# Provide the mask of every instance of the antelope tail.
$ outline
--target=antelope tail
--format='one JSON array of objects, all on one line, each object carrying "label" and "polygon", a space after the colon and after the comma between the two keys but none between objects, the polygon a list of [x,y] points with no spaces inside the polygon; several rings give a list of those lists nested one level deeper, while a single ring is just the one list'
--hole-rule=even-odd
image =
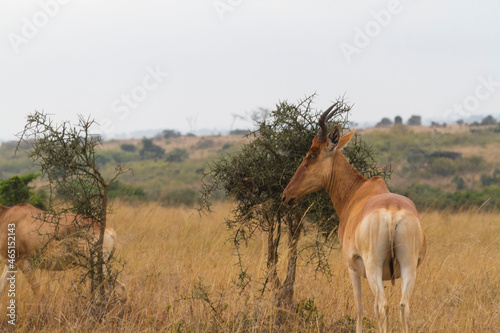
[{"label": "antelope tail", "polygon": [[396,256],[395,255],[394,236],[397,226],[401,221],[401,217],[394,214],[390,217],[390,218],[385,221],[387,221],[389,241],[391,252],[391,257],[389,265],[390,272],[391,278],[391,282],[394,287],[395,284],[395,273],[397,262]]}]

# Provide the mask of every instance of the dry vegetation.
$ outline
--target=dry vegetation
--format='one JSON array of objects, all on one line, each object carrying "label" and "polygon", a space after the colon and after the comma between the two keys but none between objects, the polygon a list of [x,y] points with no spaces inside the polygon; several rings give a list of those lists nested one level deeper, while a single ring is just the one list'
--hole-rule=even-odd
[{"label": "dry vegetation", "polygon": [[[470,132],[470,127],[462,125],[449,125],[445,127],[416,126],[410,126],[413,132],[420,133],[422,132],[427,133],[437,132],[442,133],[449,133],[453,134],[460,133],[466,133]],[[390,126],[387,127],[371,127],[360,129],[360,134],[366,134],[376,132],[390,132]]]},{"label": "dry vegetation", "polygon": [[[224,219],[230,211],[230,204],[218,204],[213,214],[205,216],[186,208],[168,208],[152,203],[135,206],[118,202],[114,206],[115,214],[111,216],[111,225],[115,227],[119,236],[119,252],[127,263],[121,279],[129,287],[129,299],[125,305],[115,304],[107,318],[101,323],[94,323],[86,312],[85,301],[80,298],[70,282],[71,272],[59,273],[41,272],[37,274],[45,284],[41,294],[33,296],[24,276],[18,276],[18,332],[45,332],[157,332],[351,332],[355,311],[350,280],[339,249],[333,249],[331,257],[334,275],[328,280],[324,275],[314,279],[313,267],[299,266],[295,299],[304,305],[300,314],[290,312],[284,327],[278,329],[275,325],[278,312],[271,306],[270,295],[261,296],[257,279],[264,276],[265,237],[256,238],[245,250],[245,258],[254,277],[254,284],[241,293],[236,285],[238,269],[233,248],[228,240]],[[420,215],[428,240],[428,255],[418,271],[417,283],[411,303],[411,331],[418,332],[500,332],[500,215],[492,213],[478,213],[470,212],[455,214],[425,212]],[[386,282],[386,290],[390,304],[390,324],[394,332],[399,331],[399,283],[394,287]],[[363,285],[366,330],[376,325],[373,310],[373,296],[365,279]],[[6,329],[5,306],[1,306],[0,323]],[[0,300],[5,305],[8,299],[4,294]]]},{"label": "dry vegetation", "polygon": [[[242,135],[210,135],[208,136],[183,136],[166,140],[160,136],[153,138],[154,144],[159,146],[167,152],[171,151],[177,148],[187,150],[191,157],[195,159],[202,159],[214,153],[218,153],[225,144],[240,146],[247,139]],[[119,140],[113,140],[105,141],[103,145],[103,150],[120,150],[120,146],[123,144],[132,144],[138,147],[141,147],[141,139],[123,139]],[[198,146],[203,143],[207,143],[204,148]]]}]

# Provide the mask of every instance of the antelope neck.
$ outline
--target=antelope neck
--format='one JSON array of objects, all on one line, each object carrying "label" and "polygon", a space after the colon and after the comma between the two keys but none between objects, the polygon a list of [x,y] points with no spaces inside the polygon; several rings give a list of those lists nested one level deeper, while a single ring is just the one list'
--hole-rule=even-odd
[{"label": "antelope neck", "polygon": [[356,171],[349,163],[346,157],[339,151],[334,152],[331,174],[326,189],[330,196],[334,207],[341,221],[345,220],[343,214],[347,212],[347,208],[351,205],[352,198],[356,192],[367,180],[367,179]]}]

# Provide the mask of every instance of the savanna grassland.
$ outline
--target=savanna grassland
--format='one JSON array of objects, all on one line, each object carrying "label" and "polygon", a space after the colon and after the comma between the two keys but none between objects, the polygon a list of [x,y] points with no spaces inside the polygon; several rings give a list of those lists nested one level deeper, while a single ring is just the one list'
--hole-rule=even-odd
[{"label": "savanna grassland", "polygon": [[[221,155],[238,151],[245,138],[235,135],[203,137],[185,136],[169,138],[158,136],[149,140],[105,141],[99,159],[99,166],[104,174],[112,174],[117,162],[134,170],[119,179],[118,186],[109,190],[114,206],[108,221],[118,233],[118,255],[125,263],[119,279],[128,287],[127,302],[114,301],[105,319],[98,323],[90,313],[87,290],[76,285],[76,272],[37,272],[35,276],[43,282],[42,292],[34,296],[23,274],[17,277],[17,325],[14,329],[7,324],[6,309],[8,298],[6,293],[0,297],[0,324],[2,330],[27,332],[354,332],[355,309],[350,278],[342,259],[339,244],[332,240],[330,255],[332,276],[317,274],[314,265],[306,265],[307,250],[300,252],[294,299],[296,306],[287,312],[273,307],[273,294],[261,291],[266,274],[267,236],[259,233],[241,251],[244,267],[253,279],[244,290],[240,289],[238,275],[241,271],[236,252],[225,222],[234,205],[229,198],[219,197],[211,214],[199,214],[197,201],[203,175],[210,170],[208,163]],[[446,128],[396,127],[360,131],[364,141],[373,147],[380,167],[390,166],[393,172],[388,184],[393,191],[407,195],[417,204],[428,243],[427,256],[417,271],[417,281],[410,305],[411,313],[410,331],[415,332],[500,332],[500,125],[481,127],[450,126]],[[40,172],[22,151],[14,155],[16,143],[3,143],[0,147],[0,179]],[[390,306],[390,327],[393,332],[400,332],[399,313],[400,281],[394,287],[386,282],[386,292]],[[363,279],[364,327],[367,332],[378,331],[373,308],[374,298],[367,282]],[[300,240],[299,249],[304,249],[314,242],[314,232],[307,232]],[[34,191],[43,190],[44,179],[36,178]],[[282,258],[287,257],[284,244],[279,252]],[[288,242],[284,235],[281,244]]]},{"label": "savanna grassland", "polygon": [[[78,293],[71,282],[72,272],[38,272],[36,276],[44,283],[41,294],[33,295],[24,276],[18,275],[18,332],[297,332],[352,332],[355,313],[353,294],[347,270],[342,261],[339,246],[334,244],[331,256],[333,276],[315,275],[313,267],[301,265],[298,269],[295,298],[299,306],[285,315],[286,323],[279,328],[275,325],[280,314],[271,304],[271,294],[258,291],[265,273],[266,238],[259,235],[243,249],[245,262],[255,279],[243,292],[237,286],[238,269],[234,251],[223,220],[230,213],[231,203],[216,204],[211,215],[201,215],[189,208],[164,207],[156,203],[130,204],[116,200],[110,220],[119,235],[118,253],[127,262],[120,278],[128,287],[128,300],[123,304],[116,301],[105,320],[97,324],[88,313],[85,300]],[[499,332],[500,325],[500,215],[496,213],[467,212],[451,213],[429,211],[420,213],[428,241],[427,256],[418,270],[416,287],[411,302],[411,332]],[[395,288],[386,282],[386,291],[390,305],[390,326],[394,332],[399,331],[399,310],[400,284],[397,280]],[[363,285],[364,323],[366,331],[375,331],[376,323],[373,310],[373,296],[365,279]],[[2,306],[1,324],[4,329],[7,325],[4,306]],[[304,246],[309,240],[307,235],[301,241]],[[3,295],[0,301],[6,305],[7,296]]]}]

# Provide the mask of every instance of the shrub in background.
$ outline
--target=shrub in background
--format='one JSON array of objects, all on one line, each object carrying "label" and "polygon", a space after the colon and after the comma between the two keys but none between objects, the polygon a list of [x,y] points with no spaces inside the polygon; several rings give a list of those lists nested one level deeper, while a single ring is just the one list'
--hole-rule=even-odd
[{"label": "shrub in background", "polygon": [[123,151],[127,152],[131,152],[132,153],[136,152],[137,148],[134,144],[121,144],[120,147]]},{"label": "shrub in background", "polygon": [[38,208],[42,209],[46,209],[47,194],[42,190],[38,190],[37,192],[33,192],[33,187],[29,186],[30,183],[37,178],[40,174],[31,173],[23,176],[14,176],[8,179],[0,180],[0,205],[8,206],[10,207],[20,203],[29,203]]},{"label": "shrub in background", "polygon": [[186,159],[189,158],[189,154],[186,149],[176,148],[175,149],[169,152],[165,155],[165,161],[168,162],[177,162],[177,163],[181,162]]},{"label": "shrub in background", "polygon": [[150,139],[144,138],[142,141],[143,148],[139,151],[140,156],[144,159],[158,159],[163,157],[165,153],[165,150],[159,146],[153,143],[154,142]]},{"label": "shrub in background", "polygon": [[146,200],[148,195],[142,187],[126,184],[116,180],[110,184],[108,194],[109,198],[115,198],[119,197],[127,199]]},{"label": "shrub in background", "polygon": [[164,138],[168,140],[168,139],[180,137],[181,135],[181,133],[175,130],[169,129],[165,130],[164,130],[162,135],[163,135]]}]

